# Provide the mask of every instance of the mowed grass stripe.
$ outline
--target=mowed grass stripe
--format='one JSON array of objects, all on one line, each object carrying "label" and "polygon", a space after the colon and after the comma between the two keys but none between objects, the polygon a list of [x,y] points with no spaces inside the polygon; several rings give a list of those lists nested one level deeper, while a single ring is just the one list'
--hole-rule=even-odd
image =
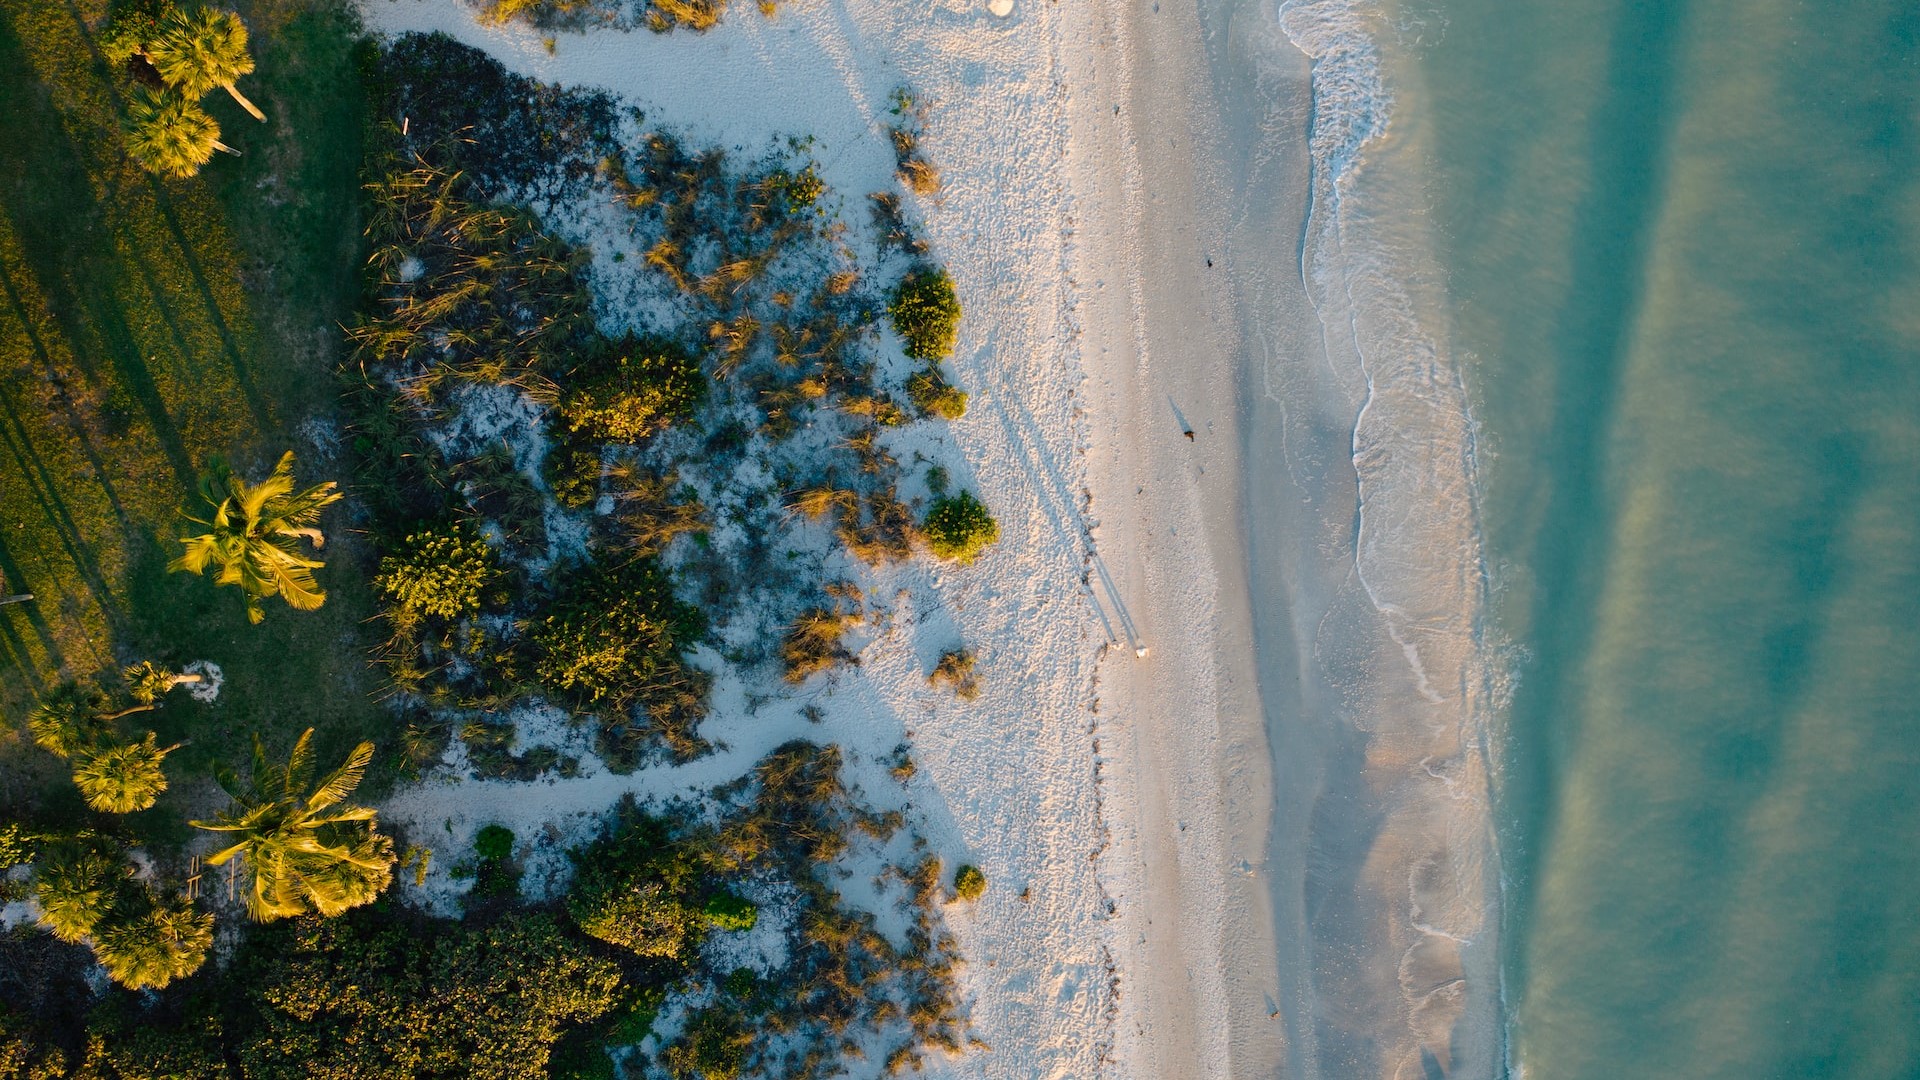
[{"label": "mowed grass stripe", "polygon": [[[119,114],[130,80],[99,57],[90,33],[106,19],[105,1],[0,0],[0,100],[8,101],[10,138],[0,152],[0,568],[7,592],[32,592],[35,602],[0,607],[0,702],[14,735],[0,744],[0,772],[33,752],[19,732],[32,695],[61,676],[94,676],[137,654],[173,663],[206,658],[227,668],[230,692],[212,709],[181,702],[155,715],[164,737],[195,740],[176,762],[189,768],[244,751],[244,732],[283,733],[315,724],[324,751],[382,731],[365,666],[367,595],[344,512],[329,516],[328,606],[312,615],[271,607],[265,627],[247,627],[239,595],[202,579],[166,575],[201,466],[216,452],[257,475],[287,447],[303,451],[302,480],[341,479],[338,462],[310,460],[292,431],[304,420],[333,414],[339,329],[357,297],[359,162],[363,118],[352,15],[343,4],[237,4],[252,29],[260,69],[246,87],[272,119],[257,125],[222,93],[205,101],[244,158],[218,157],[193,180],[158,181],[127,160],[120,141]],[[294,685],[287,672],[303,670],[326,684]],[[24,794],[0,782],[0,802]]]}]

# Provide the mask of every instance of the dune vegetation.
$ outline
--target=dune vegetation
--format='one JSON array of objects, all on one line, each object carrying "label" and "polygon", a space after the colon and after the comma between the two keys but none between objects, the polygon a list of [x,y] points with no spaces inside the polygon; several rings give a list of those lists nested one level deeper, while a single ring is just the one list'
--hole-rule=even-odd
[{"label": "dune vegetation", "polygon": [[[368,41],[346,3],[241,2],[238,9],[82,0],[73,14],[1,0],[0,72],[26,132],[0,186],[0,364],[8,453],[0,456],[0,665],[9,735],[0,744],[0,889],[35,917],[0,934],[0,1076],[445,1077],[835,1075],[850,1056],[873,1055],[893,1072],[968,1046],[940,865],[898,811],[875,813],[844,783],[838,747],[787,743],[694,806],[619,806],[577,847],[562,892],[523,892],[530,838],[491,824],[462,852],[390,829],[374,804],[413,778],[567,779],[583,766],[546,746],[515,750],[514,710],[552,707],[593,732],[593,754],[614,771],[670,766],[706,755],[710,689],[723,663],[777,688],[839,677],[870,611],[859,569],[937,555],[968,562],[997,534],[987,509],[924,457],[903,463],[888,448],[895,429],[962,418],[967,398],[942,373],[961,318],[956,292],[896,198],[874,198],[875,253],[857,254],[802,139],[749,158],[652,130],[624,138],[607,98],[538,86],[443,38]],[[602,325],[589,252],[529,207],[600,196],[626,218],[635,269],[666,315],[643,325]],[[870,868],[897,926],[845,901],[834,884],[850,860]],[[774,941],[785,961],[769,973],[721,962],[727,934]],[[457,918],[409,901],[437,860],[461,891]],[[952,653],[934,673],[962,699],[978,692],[972,653]],[[698,28],[723,8],[653,2],[645,19]]]}]

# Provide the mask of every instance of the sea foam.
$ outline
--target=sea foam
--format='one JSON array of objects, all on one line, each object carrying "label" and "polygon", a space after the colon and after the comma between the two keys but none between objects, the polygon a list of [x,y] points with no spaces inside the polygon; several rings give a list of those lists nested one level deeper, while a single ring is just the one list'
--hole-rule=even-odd
[{"label": "sea foam", "polygon": [[1483,638],[1487,580],[1477,519],[1473,427],[1459,366],[1448,346],[1448,295],[1425,213],[1426,172],[1416,98],[1396,101],[1394,57],[1383,51],[1390,12],[1355,0],[1287,0],[1278,8],[1282,30],[1312,61],[1312,199],[1299,267],[1320,323],[1326,360],[1354,403],[1351,452],[1358,498],[1352,537],[1354,578],[1367,603],[1348,631],[1373,642],[1371,662],[1349,680],[1350,721],[1368,733],[1367,771],[1382,822],[1356,902],[1384,910],[1362,950],[1390,955],[1397,985],[1372,986],[1363,973],[1387,966],[1356,957],[1354,977],[1330,992],[1399,999],[1327,1003],[1392,1018],[1405,1029],[1372,1032],[1382,1075],[1419,1074],[1422,1059],[1439,1060],[1451,1076],[1493,1075],[1498,1067],[1497,862],[1491,816],[1488,740],[1494,670]]}]

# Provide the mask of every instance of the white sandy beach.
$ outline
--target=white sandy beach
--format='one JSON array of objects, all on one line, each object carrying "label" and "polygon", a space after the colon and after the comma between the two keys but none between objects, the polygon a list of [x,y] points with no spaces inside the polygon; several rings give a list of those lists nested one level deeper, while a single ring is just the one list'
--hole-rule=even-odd
[{"label": "white sandy beach", "polygon": [[[1262,6],[1016,0],[1003,17],[981,0],[800,0],[769,19],[740,3],[711,34],[559,33],[482,26],[460,0],[363,0],[368,26],[389,34],[439,29],[542,81],[605,88],[645,111],[647,122],[750,153],[786,136],[812,136],[823,176],[859,220],[866,193],[895,187],[883,122],[892,90],[905,83],[930,104],[925,144],[944,175],[941,195],[918,203],[935,256],[953,272],[966,314],[952,368],[973,405],[957,424],[907,429],[891,447],[942,461],[995,510],[1002,539],[972,568],[917,563],[867,576],[886,613],[865,636],[860,668],[781,696],[721,665],[706,735],[724,750],[686,766],[526,783],[433,780],[395,795],[382,810],[415,836],[457,853],[490,821],[542,846],[532,877],[565,866],[559,851],[621,797],[692,793],[733,778],[791,737],[836,741],[849,751],[849,777],[877,806],[899,806],[947,859],[979,863],[994,886],[978,904],[947,912],[968,962],[961,981],[980,1049],[931,1067],[942,1075],[1009,1077],[1419,1076],[1424,1054],[1451,1076],[1491,1075],[1495,1041],[1488,905],[1448,911],[1438,933],[1455,947],[1435,959],[1414,888],[1422,869],[1458,855],[1484,872],[1470,813],[1442,816],[1414,776],[1449,776],[1447,709],[1401,709],[1416,680],[1365,674],[1404,663],[1354,578],[1355,422],[1365,398],[1332,360],[1300,272],[1308,183],[1308,63]],[[941,652],[963,642],[977,652],[983,693],[971,703],[926,686],[924,674]],[[594,248],[602,304],[619,302],[612,256],[623,241],[559,213],[549,223]],[[906,740],[920,769],[904,789],[886,773],[889,756]],[[566,726],[530,715],[522,737],[567,741]],[[1443,732],[1425,742],[1392,738],[1398,724]],[[426,886],[430,900],[451,889],[442,868]]]}]

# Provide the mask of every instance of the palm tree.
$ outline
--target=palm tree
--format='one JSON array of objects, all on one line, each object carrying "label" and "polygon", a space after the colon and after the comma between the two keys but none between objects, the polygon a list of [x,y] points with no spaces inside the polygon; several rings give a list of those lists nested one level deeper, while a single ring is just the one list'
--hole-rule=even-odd
[{"label": "palm tree", "polygon": [[251,879],[246,901],[249,913],[260,922],[314,912],[330,917],[374,899],[389,883],[395,857],[391,840],[375,831],[376,810],[341,805],[359,783],[373,754],[373,743],[364,742],[355,747],[344,764],[306,792],[312,776],[311,727],[297,740],[286,766],[270,765],[256,736],[251,781],[243,789],[229,771],[219,777],[235,803],[212,822],[192,821],[197,828],[240,835],[238,842],[207,857],[208,865],[223,865],[238,856]]},{"label": "palm tree", "polygon": [[195,911],[188,901],[149,899],[143,911],[123,919],[118,911],[97,926],[92,952],[113,979],[129,989],[158,989],[201,968],[213,942],[213,914]]},{"label": "palm tree", "polygon": [[266,116],[235,88],[236,79],[254,71],[254,62],[248,51],[248,34],[244,24],[235,13],[207,8],[189,9],[183,7],[172,10],[162,22],[159,37],[147,45],[147,54],[158,73],[168,83],[196,100],[216,88],[224,88],[254,119],[265,122]]},{"label": "palm tree", "polygon": [[148,732],[144,742],[111,744],[78,757],[73,773],[74,782],[90,808],[99,812],[128,813],[150,808],[168,785],[161,764],[167,754],[178,748],[180,744],[162,748],[157,745],[157,734]]},{"label": "palm tree", "polygon": [[77,839],[52,845],[35,864],[34,873],[37,899],[41,908],[40,921],[61,941],[76,942],[86,938],[122,897],[133,870],[97,844]]},{"label": "palm tree", "polygon": [[201,495],[215,509],[210,519],[188,518],[208,526],[214,531],[182,540],[187,550],[169,565],[168,570],[203,573],[211,566],[217,567],[216,585],[240,585],[246,597],[249,622],[258,623],[264,618],[259,599],[278,594],[297,610],[318,609],[326,598],[311,572],[324,562],[302,555],[298,542],[304,539],[319,549],[325,538],[315,526],[323,508],[343,498],[329,481],[295,493],[293,473],[294,453],[288,450],[266,481],[253,486],[234,474],[222,458],[214,458],[201,482]]},{"label": "palm tree", "polygon": [[235,155],[239,152],[219,142],[219,126],[199,105],[175,92],[142,88],[136,90],[128,106],[125,133],[128,152],[147,170],[172,178],[184,178],[194,176],[216,150]]},{"label": "palm tree", "polygon": [[106,742],[112,733],[114,721],[131,714],[151,710],[155,705],[143,704],[110,713],[108,696],[96,687],[67,680],[43,696],[28,716],[29,731],[39,746],[63,758],[85,753]]},{"label": "palm tree", "polygon": [[144,704],[153,704],[177,686],[199,684],[205,681],[206,676],[192,671],[174,672],[151,661],[142,661],[124,670],[123,675],[130,687],[130,694],[137,701]]}]

